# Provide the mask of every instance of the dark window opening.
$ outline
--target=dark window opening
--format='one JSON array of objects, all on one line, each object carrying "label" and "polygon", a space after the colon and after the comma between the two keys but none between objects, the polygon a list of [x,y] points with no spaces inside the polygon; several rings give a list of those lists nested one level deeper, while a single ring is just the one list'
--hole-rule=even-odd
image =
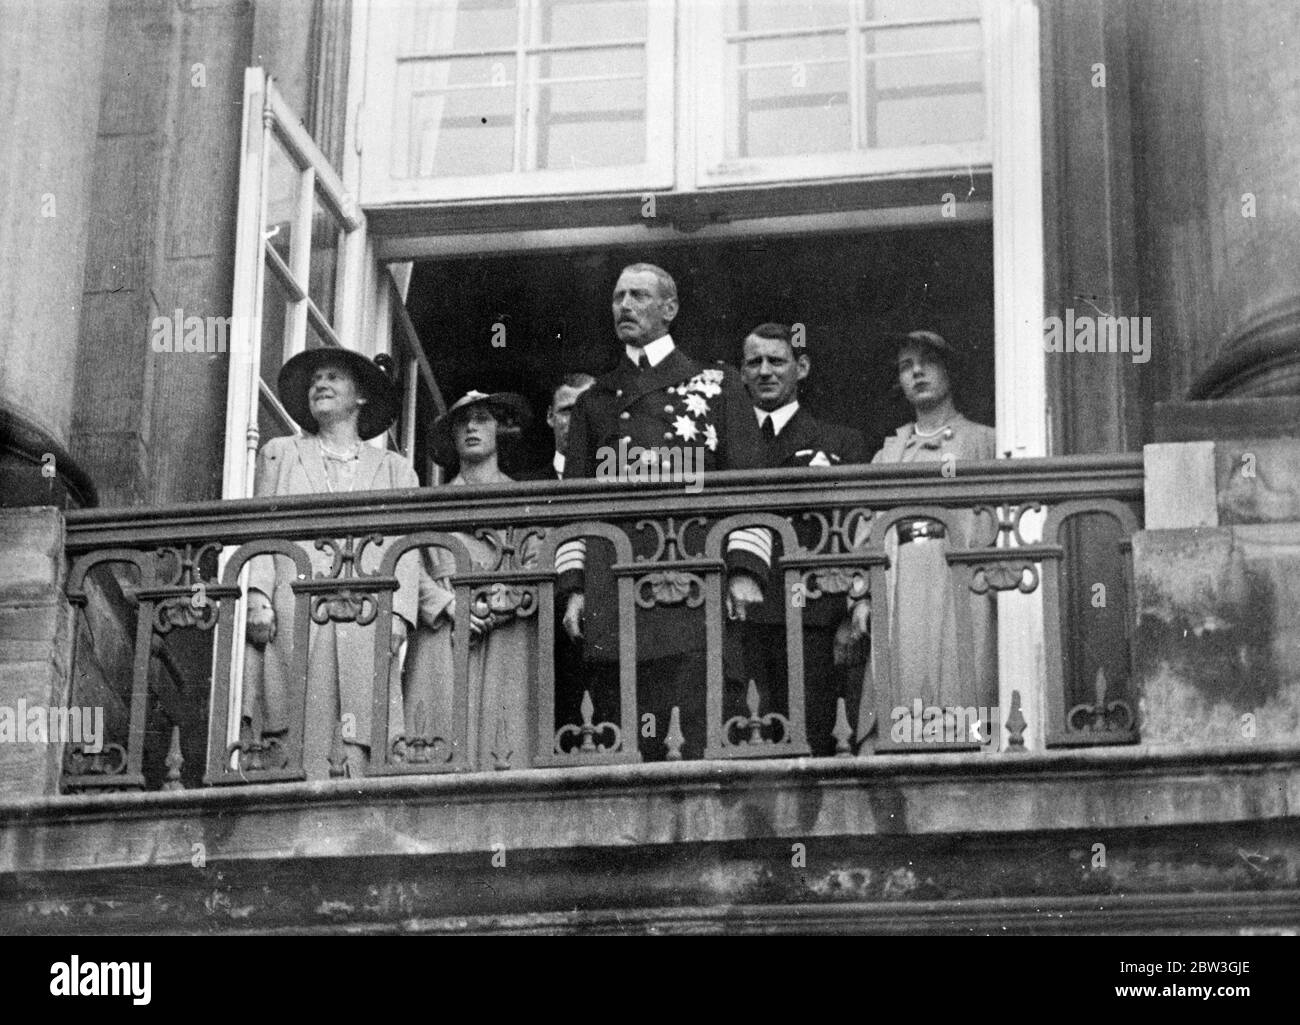
[{"label": "dark window opening", "polygon": [[800,399],[817,417],[863,430],[873,453],[898,426],[910,420],[910,409],[894,391],[895,365],[885,334],[924,327],[937,331],[966,355],[964,370],[954,381],[955,400],[962,413],[979,423],[994,423],[994,377],[992,226],[984,224],[936,228],[744,239],[423,261],[415,265],[407,304],[448,404],[470,389],[516,391],[528,397],[535,414],[515,476],[550,463],[553,440],[544,420],[552,386],[567,372],[583,371],[598,374],[610,368],[622,353],[612,328],[610,305],[613,285],[622,266],[640,260],[659,264],[676,278],[681,308],[671,333],[679,346],[696,359],[739,365],[743,337],[764,320],[802,324],[813,369],[800,388]]}]

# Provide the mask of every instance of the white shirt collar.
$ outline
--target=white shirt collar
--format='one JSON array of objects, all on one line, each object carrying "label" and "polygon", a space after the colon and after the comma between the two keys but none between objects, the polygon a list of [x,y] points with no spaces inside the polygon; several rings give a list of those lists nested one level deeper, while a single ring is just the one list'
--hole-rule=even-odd
[{"label": "white shirt collar", "polygon": [[771,412],[754,407],[755,412],[760,428],[769,415],[773,423],[774,434],[779,435],[786,425],[799,409],[799,402],[795,400]]},{"label": "white shirt collar", "polygon": [[671,335],[665,335],[649,343],[642,348],[630,345],[625,345],[625,351],[629,360],[636,365],[639,361],[640,354],[644,352],[651,367],[656,367],[676,348]]},{"label": "white shirt collar", "polygon": [[566,458],[564,453],[556,451],[553,456],[553,467],[556,472],[558,477],[562,479],[564,472]]}]

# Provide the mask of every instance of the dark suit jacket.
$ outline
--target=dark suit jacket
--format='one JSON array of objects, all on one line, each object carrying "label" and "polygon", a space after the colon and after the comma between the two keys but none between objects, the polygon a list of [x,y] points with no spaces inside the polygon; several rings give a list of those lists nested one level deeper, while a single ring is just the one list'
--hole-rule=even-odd
[{"label": "dark suit jacket", "polygon": [[[764,467],[808,467],[815,459],[818,465],[838,465],[870,462],[864,435],[858,430],[816,419],[802,405],[771,442],[764,441]],[[846,613],[844,595],[827,595],[806,601],[803,611],[805,626],[835,626]],[[774,575],[766,590],[764,603],[749,612],[749,618],[758,624],[784,624],[783,586]],[[816,544],[820,534],[818,523],[795,516],[792,521],[802,544],[808,548]]]},{"label": "dark suit jacket", "polygon": [[867,463],[870,459],[864,435],[858,430],[816,419],[802,405],[772,442],[764,442],[763,465],[768,468],[809,466],[819,453],[823,453],[831,465]]},{"label": "dark suit jacket", "polygon": [[[762,468],[762,440],[750,401],[735,369],[724,365],[705,366],[676,348],[657,366],[641,372],[625,358],[580,396],[573,410],[566,456],[565,479],[593,477],[625,438],[624,447],[698,447],[703,450],[705,487],[709,472]],[[585,591],[587,658],[596,661],[617,661],[617,594],[607,544],[588,542],[586,572],[570,570],[559,575],[559,592]],[[704,611],[680,604],[658,607],[638,614],[638,658],[660,658],[704,649]],[[752,552],[727,549],[728,570],[743,569],[765,581],[769,565]],[[626,524],[635,554],[653,556],[657,538],[652,530],[638,531]],[[694,532],[687,537],[693,554],[702,537]],[[708,408],[699,410],[700,397]]]}]

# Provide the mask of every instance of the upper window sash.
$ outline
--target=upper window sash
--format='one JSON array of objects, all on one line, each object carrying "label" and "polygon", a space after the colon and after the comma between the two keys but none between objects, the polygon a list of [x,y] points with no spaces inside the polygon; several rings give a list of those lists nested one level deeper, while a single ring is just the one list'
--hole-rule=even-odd
[{"label": "upper window sash", "polygon": [[795,4],[784,0],[726,0],[694,6],[691,32],[696,48],[695,102],[697,187],[933,171],[990,165],[986,69],[987,31],[984,0],[821,0]]},{"label": "upper window sash", "polygon": [[673,76],[661,72],[674,67],[674,0],[382,0],[370,6],[362,138],[362,201],[369,204],[666,188],[673,185],[674,153]]}]

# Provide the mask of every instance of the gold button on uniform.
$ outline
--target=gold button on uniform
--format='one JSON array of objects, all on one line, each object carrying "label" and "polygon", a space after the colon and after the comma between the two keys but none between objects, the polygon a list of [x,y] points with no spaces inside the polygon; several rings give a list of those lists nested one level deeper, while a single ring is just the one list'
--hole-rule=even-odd
[{"label": "gold button on uniform", "polygon": [[620,419],[627,420],[631,418],[631,415],[629,411],[623,411],[620,415]]},{"label": "gold button on uniform", "polygon": [[616,397],[622,397],[624,393],[622,388],[615,390]]},{"label": "gold button on uniform", "polygon": [[671,440],[674,436],[673,431],[666,431],[664,434],[664,438],[667,440]]},{"label": "gold button on uniform", "polygon": [[670,404],[664,406],[664,412],[670,414],[674,412],[674,407]]}]

